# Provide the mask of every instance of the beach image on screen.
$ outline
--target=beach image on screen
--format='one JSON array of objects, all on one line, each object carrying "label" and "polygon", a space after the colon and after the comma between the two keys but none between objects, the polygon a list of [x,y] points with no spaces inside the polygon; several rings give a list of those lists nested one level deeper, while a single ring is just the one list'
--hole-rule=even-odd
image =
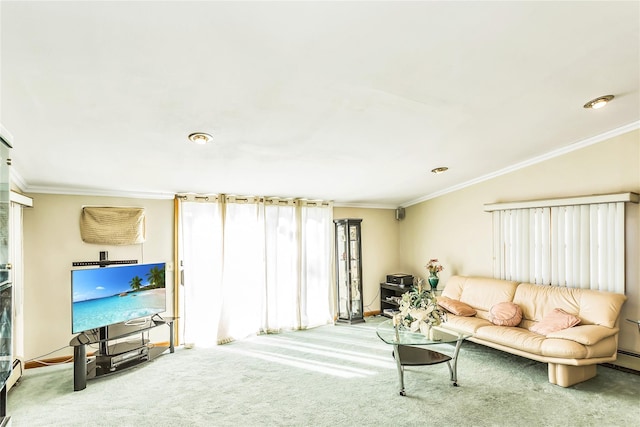
[{"label": "beach image on screen", "polygon": [[166,311],[165,263],[156,263],[76,270],[72,270],[72,329],[73,333],[81,332]]}]

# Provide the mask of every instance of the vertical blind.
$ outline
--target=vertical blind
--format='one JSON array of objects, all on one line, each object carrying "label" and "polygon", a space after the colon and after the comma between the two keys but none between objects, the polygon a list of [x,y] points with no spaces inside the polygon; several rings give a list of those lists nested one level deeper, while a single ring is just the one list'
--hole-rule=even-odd
[{"label": "vertical blind", "polygon": [[494,276],[499,278],[541,284],[591,289],[623,293],[625,289],[625,202],[638,202],[637,194],[625,193],[620,195],[597,196],[558,200],[486,205],[485,210],[493,212]]}]

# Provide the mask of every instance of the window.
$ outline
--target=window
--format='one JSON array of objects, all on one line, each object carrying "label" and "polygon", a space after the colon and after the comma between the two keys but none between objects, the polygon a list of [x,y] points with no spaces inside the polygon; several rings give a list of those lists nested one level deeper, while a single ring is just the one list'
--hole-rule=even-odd
[{"label": "window", "polygon": [[211,345],[245,337],[253,333],[305,328],[331,323],[333,319],[331,292],[332,276],[331,254],[332,204],[328,202],[258,197],[241,197],[220,195],[202,196],[185,195],[178,197],[179,238],[178,245],[183,266],[184,338],[186,344]]},{"label": "window", "polygon": [[532,283],[591,289],[623,293],[625,289],[625,202],[638,203],[638,195],[634,193],[617,194],[537,201],[493,204],[485,205],[485,210],[493,214],[494,268],[494,277]]}]

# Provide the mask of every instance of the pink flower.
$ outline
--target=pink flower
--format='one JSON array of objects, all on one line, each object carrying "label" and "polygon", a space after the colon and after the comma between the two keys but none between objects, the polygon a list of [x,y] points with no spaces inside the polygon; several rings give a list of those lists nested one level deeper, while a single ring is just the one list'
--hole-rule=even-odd
[{"label": "pink flower", "polygon": [[438,259],[430,259],[425,267],[431,274],[435,274],[443,270],[443,268],[441,264],[439,264]]}]

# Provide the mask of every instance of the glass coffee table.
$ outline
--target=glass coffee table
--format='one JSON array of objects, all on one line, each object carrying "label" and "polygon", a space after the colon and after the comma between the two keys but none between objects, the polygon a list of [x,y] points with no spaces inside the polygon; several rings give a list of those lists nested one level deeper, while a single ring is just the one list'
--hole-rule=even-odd
[{"label": "glass coffee table", "polygon": [[396,361],[400,385],[399,395],[405,396],[404,377],[404,366],[413,366],[432,365],[446,362],[450,372],[450,378],[453,386],[457,386],[457,359],[462,342],[473,335],[438,326],[433,327],[429,338],[419,332],[411,332],[400,327],[394,327],[391,319],[379,324],[376,330],[378,337],[387,344],[393,345],[393,355]]}]

